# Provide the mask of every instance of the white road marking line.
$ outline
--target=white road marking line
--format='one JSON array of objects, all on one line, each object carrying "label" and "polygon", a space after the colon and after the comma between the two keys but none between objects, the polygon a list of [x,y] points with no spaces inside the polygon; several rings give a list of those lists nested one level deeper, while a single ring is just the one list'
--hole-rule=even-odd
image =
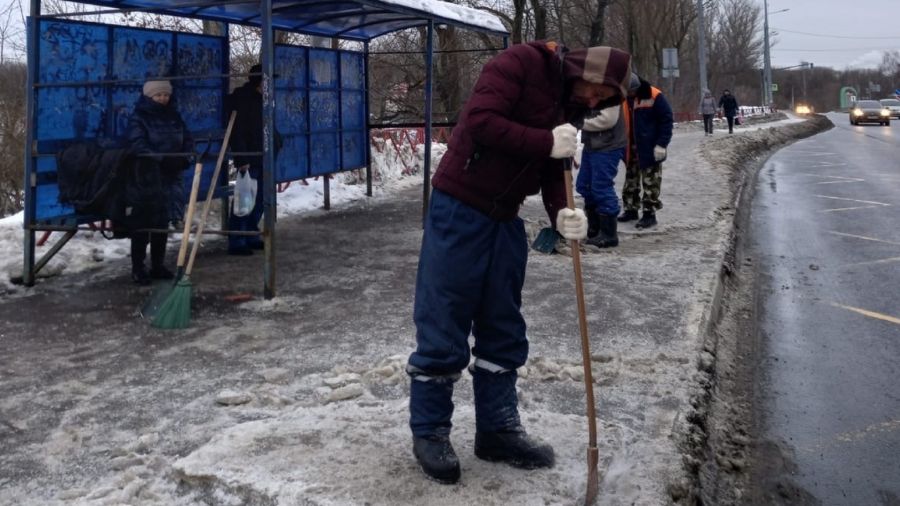
[{"label": "white road marking line", "polygon": [[884,206],[891,206],[891,204],[872,201],[868,201],[849,198],[830,196],[815,194],[815,197],[838,200],[857,202],[867,204],[879,205]]},{"label": "white road marking line", "polygon": [[870,265],[880,264],[885,263],[900,262],[900,257],[892,257],[878,260],[859,262],[846,264],[841,267],[852,267]]},{"label": "white road marking line", "polygon": [[877,208],[878,206],[871,205],[869,206],[859,206],[855,207],[837,208],[822,210],[818,212],[824,213],[841,211],[845,211],[863,209]]},{"label": "white road marking line", "polygon": [[805,175],[818,178],[825,179],[830,179],[832,180],[818,182],[813,184],[817,185],[828,184],[837,184],[850,183],[863,182],[866,180],[862,178],[856,178],[836,176],[816,174],[810,173],[798,173],[801,175]]},{"label": "white road marking line", "polygon": [[852,311],[865,316],[881,320],[900,325],[900,318],[898,318],[883,314],[863,309],[850,306],[843,305],[836,303],[831,303],[832,306]]},{"label": "white road marking line", "polygon": [[859,239],[889,244],[896,245],[900,246],[900,242],[889,241],[880,239],[863,236],[833,231],[828,232],[835,235],[841,236]]}]

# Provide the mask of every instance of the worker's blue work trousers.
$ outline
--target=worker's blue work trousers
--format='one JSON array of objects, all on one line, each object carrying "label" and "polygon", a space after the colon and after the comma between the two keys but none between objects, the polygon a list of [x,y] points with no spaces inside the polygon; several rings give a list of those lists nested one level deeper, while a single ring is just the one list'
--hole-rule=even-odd
[{"label": "worker's blue work trousers", "polygon": [[410,426],[415,436],[449,433],[451,427],[453,385],[470,361],[469,334],[475,337],[471,353],[476,359],[472,373],[475,386],[476,414],[479,430],[497,430],[518,426],[515,389],[516,369],[526,362],[528,351],[525,322],[520,311],[528,248],[523,222],[519,218],[499,223],[438,189],[432,195],[424,232],[417,275],[414,314],[417,348],[410,356],[407,371],[411,375]]},{"label": "worker's blue work trousers", "polygon": [[586,209],[592,209],[602,215],[617,215],[620,209],[619,202],[615,191],[614,182],[617,172],[619,163],[624,157],[624,148],[607,151],[593,151],[583,150],[582,161],[576,183],[577,192],[584,198]]}]

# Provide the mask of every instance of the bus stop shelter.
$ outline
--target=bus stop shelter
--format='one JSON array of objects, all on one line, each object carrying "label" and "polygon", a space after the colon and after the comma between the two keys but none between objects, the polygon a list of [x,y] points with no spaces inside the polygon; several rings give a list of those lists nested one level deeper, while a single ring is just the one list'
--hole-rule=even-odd
[{"label": "bus stop shelter", "polygon": [[[276,184],[365,167],[369,196],[371,192],[368,91],[369,44],[372,39],[404,29],[425,29],[424,198],[428,200],[430,181],[434,32],[437,25],[449,25],[501,37],[505,47],[508,33],[497,17],[478,10],[435,0],[204,0],[92,0],[77,3],[98,5],[97,10],[66,14],[41,14],[41,0],[31,0],[28,21],[27,141],[24,231],[24,285],[33,286],[36,274],[82,227],[105,217],[79,214],[72,207],[59,203],[55,154],[67,144],[121,138],[142,84],[151,77],[171,80],[179,100],[179,109],[194,137],[214,151],[220,147],[225,119],[225,104],[231,76],[228,23],[261,28],[260,62],[262,69],[263,121],[263,185],[264,297],[275,297],[275,244]],[[78,16],[122,13],[142,12],[224,23],[224,36],[157,30],[79,21]],[[362,52],[276,44],[275,30],[362,43]],[[38,261],[35,257],[36,232],[61,231],[66,233]],[[228,178],[212,181],[213,163],[205,162],[200,195],[212,184],[218,196],[225,196]],[[284,140],[276,158],[274,132]]]}]

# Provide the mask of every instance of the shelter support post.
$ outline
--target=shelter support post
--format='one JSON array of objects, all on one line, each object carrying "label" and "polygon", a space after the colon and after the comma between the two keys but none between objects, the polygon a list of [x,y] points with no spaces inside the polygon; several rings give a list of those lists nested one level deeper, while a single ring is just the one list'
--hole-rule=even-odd
[{"label": "shelter support post", "polygon": [[369,106],[369,44],[367,41],[364,45],[364,74],[365,98],[364,102],[365,120],[365,132],[366,148],[365,152],[366,178],[366,195],[371,197],[373,195],[371,157],[371,130],[369,126],[369,119],[370,115]]},{"label": "shelter support post", "polygon": [[434,24],[434,20],[429,20],[427,25],[426,40],[425,68],[426,72],[425,93],[425,122],[424,137],[423,200],[423,227],[429,204],[431,181],[431,154],[432,122],[433,74]]},{"label": "shelter support post", "polygon": [[35,160],[32,154],[35,138],[36,113],[35,100],[35,84],[37,80],[37,66],[39,59],[39,37],[38,22],[41,11],[41,0],[30,0],[30,16],[27,22],[27,37],[28,41],[27,62],[26,135],[24,193],[25,191],[23,253],[23,285],[28,286],[33,286],[35,282],[35,231],[30,227],[36,222],[36,194],[37,184]]},{"label": "shelter support post", "polygon": [[264,135],[263,172],[264,186],[263,190],[264,220],[264,299],[275,298],[276,269],[275,254],[276,191],[274,153],[274,83],[273,79],[274,71],[274,31],[272,23],[272,8],[273,0],[260,0],[262,40],[261,63],[263,74],[263,116],[264,120],[263,131]]},{"label": "shelter support post", "polygon": [[323,176],[323,206],[325,210],[330,210],[331,206],[330,201],[330,176],[327,174]]}]

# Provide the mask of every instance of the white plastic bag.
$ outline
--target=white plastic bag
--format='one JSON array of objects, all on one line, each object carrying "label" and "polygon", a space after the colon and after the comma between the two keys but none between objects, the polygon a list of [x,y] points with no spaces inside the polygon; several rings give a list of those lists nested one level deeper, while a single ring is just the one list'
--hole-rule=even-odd
[{"label": "white plastic bag", "polygon": [[249,215],[254,208],[257,191],[257,181],[250,176],[248,171],[238,171],[234,187],[233,210],[234,215],[240,217]]}]

